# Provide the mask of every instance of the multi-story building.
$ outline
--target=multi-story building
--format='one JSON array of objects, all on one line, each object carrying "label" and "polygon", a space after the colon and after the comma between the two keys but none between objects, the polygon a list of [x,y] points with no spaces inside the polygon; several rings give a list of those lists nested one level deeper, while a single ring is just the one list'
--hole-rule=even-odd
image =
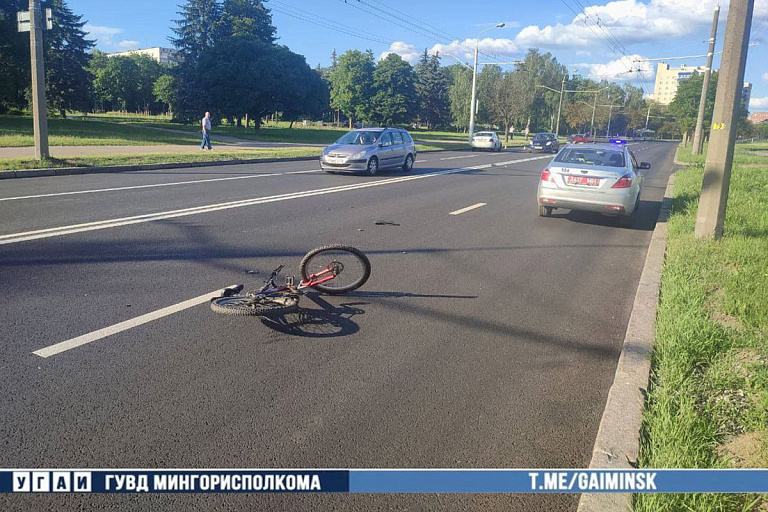
[{"label": "multi-story building", "polygon": [[741,99],[741,107],[745,110],[749,110],[749,104],[751,95],[752,83],[746,82],[743,86],[742,94]]},{"label": "multi-story building", "polygon": [[760,123],[768,123],[768,112],[754,112],[756,113],[752,113],[749,117],[749,120],[753,123],[757,124]]},{"label": "multi-story building", "polygon": [[706,70],[706,67],[698,66],[694,67],[690,67],[683,64],[680,68],[670,68],[669,64],[663,63],[658,63],[654,91],[652,99],[658,102],[666,105],[672,102],[676,95],[677,89],[680,82],[689,78],[695,74],[702,73]]},{"label": "multi-story building", "polygon": [[129,51],[107,54],[108,57],[139,55],[146,55],[152,58],[159,63],[165,65],[169,66],[177,64],[181,61],[178,52],[172,49],[159,47],[154,47],[152,48],[131,50]]},{"label": "multi-story building", "polygon": [[[683,81],[695,75],[706,71],[706,67],[699,66],[691,67],[683,65],[679,68],[671,68],[667,63],[659,63],[657,69],[654,92],[651,99],[663,104],[667,105],[674,100],[679,84]],[[743,109],[748,109],[751,93],[752,83],[745,82],[743,87],[741,99],[741,105]]]}]

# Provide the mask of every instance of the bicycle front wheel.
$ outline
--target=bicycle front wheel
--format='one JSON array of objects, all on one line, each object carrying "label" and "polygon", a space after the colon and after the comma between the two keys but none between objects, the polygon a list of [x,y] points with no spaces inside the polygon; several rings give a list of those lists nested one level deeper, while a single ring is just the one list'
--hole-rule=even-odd
[{"label": "bicycle front wheel", "polygon": [[371,271],[371,265],[366,255],[361,251],[353,247],[341,245],[330,245],[314,249],[305,255],[300,264],[300,272],[304,281],[309,280],[312,275],[320,274],[331,269],[332,273],[321,275],[320,279],[334,274],[334,278],[323,283],[312,287],[317,290],[329,294],[344,294],[358,289],[369,279]]},{"label": "bicycle front wheel", "polygon": [[212,300],[210,306],[213,311],[220,314],[242,316],[275,316],[289,314],[298,310],[298,297],[292,296],[288,296],[269,298],[255,301],[249,297],[243,296],[233,296],[231,297],[224,297]]}]

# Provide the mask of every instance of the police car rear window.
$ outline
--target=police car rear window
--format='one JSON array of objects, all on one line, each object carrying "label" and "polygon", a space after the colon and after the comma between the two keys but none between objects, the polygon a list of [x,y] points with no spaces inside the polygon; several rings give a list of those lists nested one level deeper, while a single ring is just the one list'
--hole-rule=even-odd
[{"label": "police car rear window", "polygon": [[592,148],[566,148],[559,153],[554,162],[570,164],[612,167],[625,167],[625,161],[623,152],[608,149]]}]

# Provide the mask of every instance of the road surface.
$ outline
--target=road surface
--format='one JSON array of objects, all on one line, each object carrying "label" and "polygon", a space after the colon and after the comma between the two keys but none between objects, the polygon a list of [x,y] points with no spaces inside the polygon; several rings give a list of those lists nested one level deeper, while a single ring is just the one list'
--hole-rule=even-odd
[{"label": "road surface", "polygon": [[[0,188],[0,282],[5,306],[0,313],[3,347],[0,353],[0,430],[2,467],[247,468],[367,467],[480,468],[586,467],[618,357],[649,240],[672,166],[673,144],[645,142],[632,146],[639,160],[649,161],[639,218],[629,229],[601,216],[559,211],[551,218],[538,217],[535,196],[537,180],[549,157],[515,152],[491,153],[445,152],[421,155],[412,173],[391,172],[375,177],[322,174],[314,161],[8,180]],[[0,497],[0,509],[115,508],[309,510],[575,510],[575,495],[231,495],[112,495]],[[254,288],[279,263],[293,270],[307,249],[331,242],[361,247],[370,257],[374,273],[364,288],[346,297],[311,296],[301,299],[305,312],[275,324],[248,317],[215,316],[204,303],[186,309],[182,303],[238,282]],[[102,330],[117,325],[125,329],[110,336]]]}]

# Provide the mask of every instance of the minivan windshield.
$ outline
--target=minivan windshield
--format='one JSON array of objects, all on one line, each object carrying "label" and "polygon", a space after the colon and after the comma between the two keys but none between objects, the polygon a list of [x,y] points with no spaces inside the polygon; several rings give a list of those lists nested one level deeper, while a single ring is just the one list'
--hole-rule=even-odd
[{"label": "minivan windshield", "polygon": [[350,131],[336,141],[337,144],[354,145],[371,145],[376,142],[381,133],[376,131]]},{"label": "minivan windshield", "polygon": [[481,137],[492,137],[493,135],[493,133],[489,132],[480,132],[476,134],[476,136]]},{"label": "minivan windshield", "polygon": [[535,140],[545,140],[549,139],[549,138],[548,134],[537,134],[532,138]]},{"label": "minivan windshield", "polygon": [[586,165],[612,167],[625,167],[624,155],[622,151],[596,148],[566,148],[559,153],[554,162],[569,164]]}]

